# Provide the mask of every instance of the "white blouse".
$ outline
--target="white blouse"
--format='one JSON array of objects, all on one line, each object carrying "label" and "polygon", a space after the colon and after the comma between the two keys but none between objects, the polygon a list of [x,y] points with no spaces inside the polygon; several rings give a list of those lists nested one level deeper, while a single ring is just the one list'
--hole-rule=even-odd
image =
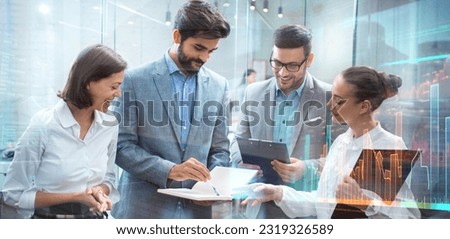
[{"label": "white blouse", "polygon": [[[333,143],[327,156],[324,168],[321,175],[317,191],[309,192],[297,191],[289,187],[283,186],[283,197],[281,201],[275,203],[284,211],[286,215],[292,218],[299,217],[317,216],[317,218],[330,219],[336,207],[336,190],[339,183],[343,181],[343,177],[350,174],[359,157],[363,149],[407,149],[401,138],[390,133],[383,129],[378,122],[377,126],[359,138],[354,139],[352,133],[351,129],[337,137]],[[411,191],[406,182],[401,188],[394,202],[389,206],[383,203],[378,195],[369,191],[363,190],[364,194],[372,199],[371,203],[365,212],[369,218],[383,217],[394,218],[420,218],[420,213]],[[408,202],[408,208],[402,207],[400,202]],[[411,181],[408,175],[407,182]]]},{"label": "white blouse", "polygon": [[79,138],[80,128],[66,103],[61,99],[55,106],[42,110],[33,116],[29,125],[19,140],[15,152],[14,158],[7,172],[3,189],[4,200],[7,204],[24,209],[34,209],[35,199],[37,191],[56,193],[81,192],[90,187],[104,183],[110,188],[110,197],[113,203],[119,201],[119,194],[115,186],[118,169],[115,163],[118,133],[118,125],[114,116],[95,110],[95,119],[83,141]]}]

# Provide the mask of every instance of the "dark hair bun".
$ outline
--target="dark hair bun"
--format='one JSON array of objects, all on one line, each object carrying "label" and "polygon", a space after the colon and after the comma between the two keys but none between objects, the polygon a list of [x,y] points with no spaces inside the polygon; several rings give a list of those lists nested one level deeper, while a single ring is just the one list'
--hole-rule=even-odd
[{"label": "dark hair bun", "polygon": [[386,98],[389,98],[394,96],[398,93],[398,89],[402,86],[402,80],[398,75],[382,73],[379,73],[381,80],[383,81],[386,88],[385,90],[386,94]]}]

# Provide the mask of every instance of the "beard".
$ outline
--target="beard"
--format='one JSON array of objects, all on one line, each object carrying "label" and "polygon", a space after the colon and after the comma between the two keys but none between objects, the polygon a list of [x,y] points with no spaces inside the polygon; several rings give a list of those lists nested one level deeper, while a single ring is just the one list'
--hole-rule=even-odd
[{"label": "beard", "polygon": [[[205,62],[198,58],[191,58],[185,55],[183,51],[183,44],[182,42],[178,48],[177,55],[178,61],[183,69],[184,70],[190,74],[197,74]],[[192,64],[195,62],[200,64],[200,67],[196,67]]]}]

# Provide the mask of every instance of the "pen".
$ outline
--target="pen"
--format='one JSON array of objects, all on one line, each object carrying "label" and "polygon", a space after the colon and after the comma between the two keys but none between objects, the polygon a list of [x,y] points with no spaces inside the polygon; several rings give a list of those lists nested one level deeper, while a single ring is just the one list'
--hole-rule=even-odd
[{"label": "pen", "polygon": [[214,191],[216,195],[216,196],[220,196],[219,192],[217,190],[213,185],[209,179],[207,182],[208,183],[209,183]]}]

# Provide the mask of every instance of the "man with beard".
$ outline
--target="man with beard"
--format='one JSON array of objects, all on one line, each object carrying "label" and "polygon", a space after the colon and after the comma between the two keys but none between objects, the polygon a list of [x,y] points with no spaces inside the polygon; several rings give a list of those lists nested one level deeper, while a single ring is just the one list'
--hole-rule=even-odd
[{"label": "man with beard", "polygon": [[176,15],[172,34],[173,45],[160,59],[127,72],[122,87],[123,97],[120,101],[114,102],[114,112],[121,122],[120,127],[116,163],[124,170],[119,185],[121,200],[114,208],[112,215],[116,218],[211,218],[211,203],[201,203],[157,193],[158,188],[190,188],[198,181],[207,181],[210,177],[210,171],[216,166],[229,166],[229,142],[227,138],[226,110],[224,109],[227,104],[227,86],[225,78],[202,66],[218,47],[219,39],[228,37],[231,27],[214,6],[205,1],[194,0],[185,2]]}]

